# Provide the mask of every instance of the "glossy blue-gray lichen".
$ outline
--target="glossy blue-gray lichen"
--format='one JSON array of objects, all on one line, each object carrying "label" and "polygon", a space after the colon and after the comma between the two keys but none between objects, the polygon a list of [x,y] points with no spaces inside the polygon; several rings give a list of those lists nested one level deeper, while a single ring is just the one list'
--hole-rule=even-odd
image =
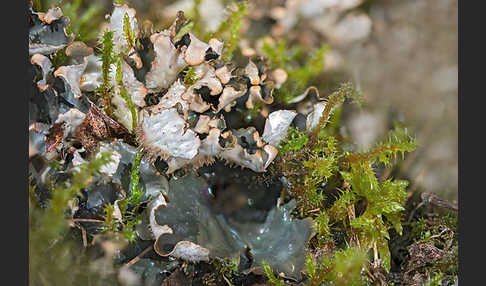
[{"label": "glossy blue-gray lichen", "polygon": [[66,30],[70,23],[70,19],[62,14],[61,8],[57,7],[49,9],[46,13],[33,11],[29,1],[29,55],[39,54],[48,55],[54,53],[63,48],[71,42],[73,41],[74,35],[67,35]]},{"label": "glossy blue-gray lichen", "polygon": [[262,261],[266,260],[275,269],[290,277],[298,277],[304,263],[306,245],[311,235],[311,223],[309,219],[301,220],[293,218],[290,213],[295,206],[294,200],[279,208],[275,207],[269,211],[264,222],[239,222],[215,211],[211,206],[212,197],[210,188],[204,179],[193,173],[180,178],[174,177],[169,182],[169,191],[165,202],[146,209],[146,216],[154,215],[156,225],[145,225],[149,230],[154,227],[167,226],[172,230],[155,237],[154,249],[162,256],[172,256],[191,261],[199,261],[214,257],[236,259],[247,256],[250,252],[254,260],[249,262],[248,268],[262,265]]}]

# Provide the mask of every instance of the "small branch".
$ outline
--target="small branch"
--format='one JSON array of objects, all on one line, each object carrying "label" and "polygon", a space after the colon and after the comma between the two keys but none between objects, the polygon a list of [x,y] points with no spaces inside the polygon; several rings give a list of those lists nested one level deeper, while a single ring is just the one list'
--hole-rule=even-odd
[{"label": "small branch", "polygon": [[85,228],[81,227],[82,235],[83,243],[83,247],[86,248],[87,246],[87,234]]},{"label": "small branch", "polygon": [[379,266],[380,263],[378,253],[377,245],[376,241],[374,241],[373,246],[373,250],[374,258],[373,265],[375,268]]},{"label": "small branch", "polygon": [[69,221],[74,222],[90,222],[101,223],[105,223],[103,222],[105,221],[96,219],[82,218],[76,218],[74,219],[69,219]]},{"label": "small branch", "polygon": [[129,267],[137,262],[147,253],[151,250],[152,250],[153,246],[154,245],[151,245],[143,251],[138,255],[130,261],[123,266],[125,267]]},{"label": "small branch", "polygon": [[354,205],[347,205],[348,217],[348,218],[350,222],[351,238],[351,242],[355,242],[353,243],[360,248],[360,243],[358,237],[354,231],[354,229],[355,228],[351,227],[351,222],[356,218],[355,215],[355,210]]},{"label": "small branch", "polygon": [[228,285],[229,286],[233,286],[233,285],[225,275],[223,274],[222,276],[225,281]]}]

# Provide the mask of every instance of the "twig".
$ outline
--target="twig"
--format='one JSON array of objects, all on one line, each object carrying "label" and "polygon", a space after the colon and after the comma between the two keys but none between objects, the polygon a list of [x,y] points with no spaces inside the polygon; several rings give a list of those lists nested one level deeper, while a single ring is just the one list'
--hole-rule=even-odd
[{"label": "twig", "polygon": [[85,248],[87,247],[87,234],[85,228],[81,227],[82,235],[84,249]]},{"label": "twig", "polygon": [[[348,217],[350,224],[356,218],[355,215],[355,210],[354,205],[347,205]],[[360,248],[360,244],[359,239],[355,232],[354,233],[354,228],[350,226],[351,232],[351,241],[355,243],[358,248]]]},{"label": "twig", "polygon": [[422,200],[427,204],[433,205],[438,207],[445,208],[456,211],[458,211],[458,206],[455,204],[439,197],[435,194],[431,193],[425,193],[425,192],[421,194],[421,196]]},{"label": "twig", "polygon": [[124,267],[129,267],[139,261],[141,258],[142,257],[151,250],[152,250],[153,246],[154,245],[151,245],[134,258],[124,265]]},{"label": "twig", "polygon": [[82,218],[76,218],[74,219],[70,219],[71,222],[90,222],[101,223],[105,223],[103,222],[105,221],[96,219]]},{"label": "twig", "polygon": [[442,199],[436,195],[432,193],[427,193],[425,192],[421,194],[422,202],[419,203],[411,212],[407,221],[407,222],[411,222],[416,211],[421,207],[425,205],[432,205],[437,207],[446,208],[454,211],[458,211],[458,206],[455,204],[446,200]]},{"label": "twig", "polygon": [[422,202],[419,203],[411,212],[407,221],[407,223],[410,223],[412,220],[416,211],[425,204],[423,200]]},{"label": "twig", "polygon": [[230,279],[226,278],[227,277],[223,274],[222,276],[225,281],[228,285],[229,286],[233,286],[233,284],[228,280]]},{"label": "twig", "polygon": [[373,250],[374,258],[373,265],[375,268],[379,266],[380,263],[378,253],[377,245],[376,241],[374,241],[373,246]]}]

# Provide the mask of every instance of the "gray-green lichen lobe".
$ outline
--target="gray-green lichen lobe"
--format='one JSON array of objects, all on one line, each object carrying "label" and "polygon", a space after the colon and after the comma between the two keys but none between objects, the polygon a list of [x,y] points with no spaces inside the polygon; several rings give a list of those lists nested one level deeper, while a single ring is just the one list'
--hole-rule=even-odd
[{"label": "gray-green lichen lobe", "polygon": [[[304,264],[306,245],[311,235],[311,219],[299,220],[291,217],[290,212],[295,206],[295,200],[279,208],[275,207],[269,211],[264,222],[239,222],[216,212],[211,206],[212,197],[209,186],[203,178],[194,174],[190,174],[180,178],[175,177],[170,180],[166,206],[160,206],[155,209],[155,217],[158,225],[168,225],[172,230],[173,234],[163,234],[157,239],[155,248],[165,255],[172,254],[178,247],[177,242],[186,241],[196,244],[209,251],[209,257],[229,258],[235,260],[247,257],[249,251],[253,257],[248,268],[262,265],[262,261],[266,260],[274,268],[290,277],[298,277]],[[149,212],[154,210],[149,208]]]}]

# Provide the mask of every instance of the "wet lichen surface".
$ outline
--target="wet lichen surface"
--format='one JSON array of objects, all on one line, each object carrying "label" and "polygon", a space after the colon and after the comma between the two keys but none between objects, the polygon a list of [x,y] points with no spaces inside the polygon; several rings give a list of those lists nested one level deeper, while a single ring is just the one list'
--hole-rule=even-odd
[{"label": "wet lichen surface", "polygon": [[[449,283],[457,282],[457,206],[425,193],[418,200],[416,192],[407,192],[408,180],[393,177],[401,158],[416,149],[415,139],[402,122],[395,122],[388,135],[367,150],[358,150],[340,126],[340,116],[349,106],[362,104],[362,95],[348,82],[337,84],[329,94],[320,94],[318,87],[312,85],[312,78],[322,70],[324,56],[328,48],[324,45],[305,59],[283,42],[266,41],[262,49],[252,54],[238,40],[248,40],[240,31],[244,17],[254,8],[247,2],[238,2],[228,8],[227,20],[211,30],[205,28],[197,9],[188,12],[192,18],[179,11],[172,19],[172,23],[161,28],[139,18],[134,8],[119,1],[113,4],[97,37],[85,31],[79,19],[66,17],[57,6],[37,12],[41,2],[29,5],[29,51],[32,92],[29,96],[29,206],[30,251],[29,276],[32,285],[213,285],[402,285]],[[64,8],[72,14],[83,5],[75,1]]]}]

